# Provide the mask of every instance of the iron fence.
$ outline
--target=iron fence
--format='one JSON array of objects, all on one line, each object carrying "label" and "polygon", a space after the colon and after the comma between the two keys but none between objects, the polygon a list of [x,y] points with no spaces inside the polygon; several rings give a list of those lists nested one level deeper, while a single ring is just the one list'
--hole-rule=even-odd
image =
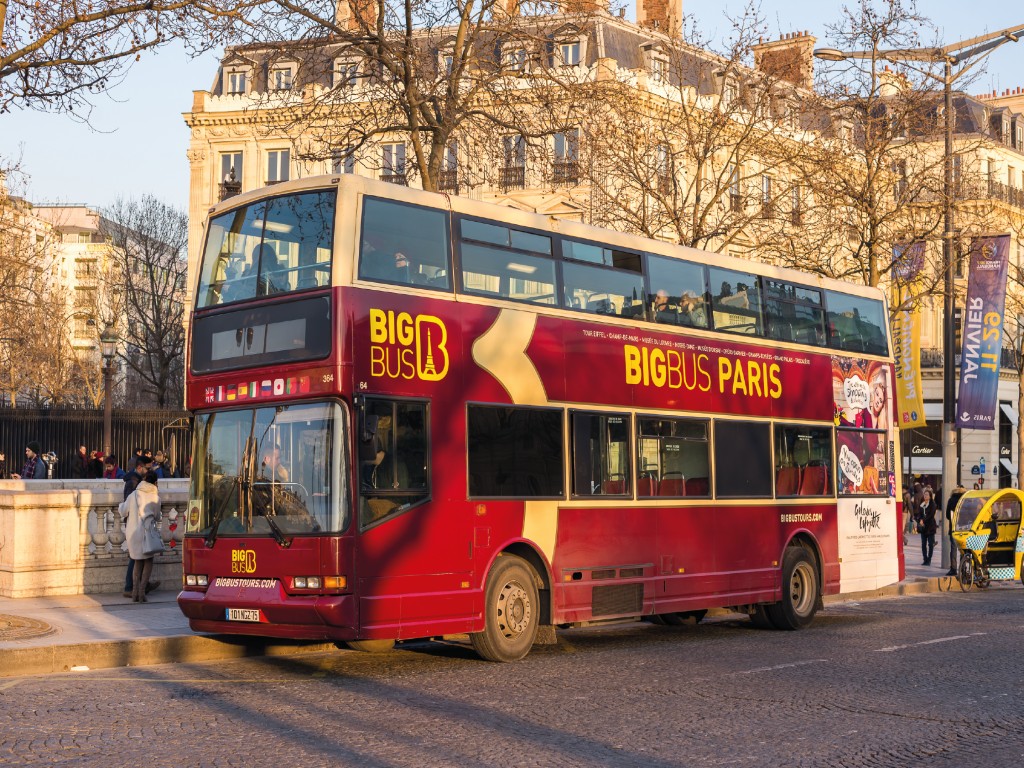
[{"label": "iron fence", "polygon": [[[71,409],[65,408],[43,409],[0,407],[0,449],[6,456],[6,467],[2,471],[4,478],[12,472],[19,472],[24,461],[24,450],[29,441],[38,441],[44,453],[53,451],[58,459],[54,474],[55,478],[69,478],[71,474],[71,461],[79,446],[84,444],[89,451],[102,450],[103,432],[103,411],[99,409]],[[168,454],[179,476],[187,464],[191,448],[192,421],[188,412],[163,410],[114,410],[112,416],[112,451],[123,466],[137,448],[164,449]]]}]

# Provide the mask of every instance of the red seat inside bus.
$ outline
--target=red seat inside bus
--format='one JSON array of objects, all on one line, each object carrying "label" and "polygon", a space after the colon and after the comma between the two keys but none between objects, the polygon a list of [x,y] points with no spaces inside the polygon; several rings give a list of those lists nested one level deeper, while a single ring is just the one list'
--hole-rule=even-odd
[{"label": "red seat inside bus", "polygon": [[689,478],[685,480],[685,495],[692,496],[709,496],[709,479],[706,477],[698,477],[696,478]]},{"label": "red seat inside bus", "polygon": [[602,493],[608,495],[621,495],[625,493],[625,481],[622,479],[610,479],[608,480],[604,480],[602,486]]},{"label": "red seat inside bus", "polygon": [[643,474],[638,480],[638,485],[637,492],[639,497],[648,497],[658,495],[658,482],[656,477],[652,474]]},{"label": "red seat inside bus", "polygon": [[824,495],[828,490],[828,471],[826,466],[818,465],[804,467],[802,473],[802,477],[799,489],[799,495]]},{"label": "red seat inside bus", "polygon": [[685,487],[685,482],[681,472],[666,472],[659,485],[659,496],[682,496],[686,494]]},{"label": "red seat inside bus", "polygon": [[776,479],[776,496],[789,496],[796,495],[799,488],[800,488],[801,474],[800,468],[796,466],[779,467]]}]

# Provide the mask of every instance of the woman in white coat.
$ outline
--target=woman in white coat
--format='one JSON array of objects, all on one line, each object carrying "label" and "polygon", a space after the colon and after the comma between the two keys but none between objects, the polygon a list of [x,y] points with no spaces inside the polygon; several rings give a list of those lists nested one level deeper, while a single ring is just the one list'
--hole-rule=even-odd
[{"label": "woman in white coat", "polygon": [[154,555],[147,555],[145,545],[145,528],[148,519],[152,518],[157,526],[162,518],[158,488],[158,478],[155,472],[148,471],[137,487],[119,507],[122,519],[126,521],[126,536],[129,555],[135,563],[133,577],[133,602],[146,602],[145,589],[152,571]]}]

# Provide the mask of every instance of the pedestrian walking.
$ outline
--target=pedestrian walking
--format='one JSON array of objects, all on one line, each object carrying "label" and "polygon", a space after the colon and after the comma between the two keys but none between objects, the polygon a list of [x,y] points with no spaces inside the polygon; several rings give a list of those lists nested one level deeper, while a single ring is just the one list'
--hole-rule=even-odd
[{"label": "pedestrian walking", "polygon": [[936,508],[931,488],[926,486],[923,491],[921,503],[917,510],[915,518],[917,532],[921,535],[923,561],[922,565],[930,566],[935,544],[935,534],[937,529]]},{"label": "pedestrian walking", "polygon": [[152,590],[148,587],[153,565],[154,556],[147,542],[147,528],[156,529],[162,517],[158,488],[158,478],[154,472],[148,470],[142,476],[137,486],[118,508],[125,523],[129,555],[133,564],[133,588],[127,591],[134,602],[147,602],[146,593]]},{"label": "pedestrian walking", "polygon": [[41,450],[40,444],[36,441],[29,441],[26,446],[25,451],[26,460],[20,473],[12,473],[10,478],[15,479],[31,480],[34,479],[46,479],[47,475],[47,468],[45,463],[40,456]]},{"label": "pedestrian walking", "polygon": [[903,496],[902,519],[902,536],[903,544],[906,545],[908,541],[907,535],[911,532],[911,522],[913,518],[913,496],[909,488],[905,487]]}]

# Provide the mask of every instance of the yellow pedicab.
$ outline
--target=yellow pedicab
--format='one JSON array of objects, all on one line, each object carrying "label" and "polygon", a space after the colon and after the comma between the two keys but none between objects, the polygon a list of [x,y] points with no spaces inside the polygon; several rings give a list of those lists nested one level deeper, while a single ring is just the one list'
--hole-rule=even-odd
[{"label": "yellow pedicab", "polygon": [[1024,552],[1024,539],[1021,528],[1021,511],[1024,504],[1024,491],[1005,489],[967,492],[959,502],[953,516],[953,539],[961,555],[956,575],[961,589],[968,592],[974,585],[984,589],[993,581],[1012,581],[1021,578],[1021,563]]}]

